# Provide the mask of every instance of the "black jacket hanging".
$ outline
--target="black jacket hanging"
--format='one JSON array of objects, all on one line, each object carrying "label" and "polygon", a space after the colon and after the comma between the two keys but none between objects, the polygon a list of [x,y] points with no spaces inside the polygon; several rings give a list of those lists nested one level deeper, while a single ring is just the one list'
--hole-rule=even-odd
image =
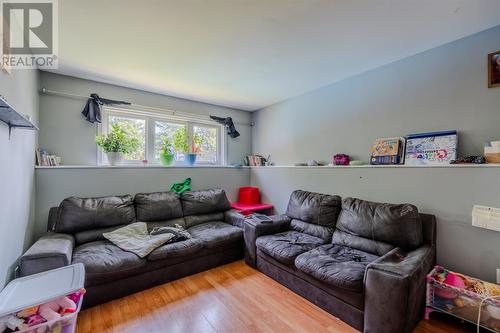
[{"label": "black jacket hanging", "polygon": [[130,105],[131,103],[123,101],[113,100],[102,98],[99,97],[96,93],[92,93],[87,101],[82,114],[85,118],[85,119],[91,123],[101,123],[101,105]]},{"label": "black jacket hanging", "polygon": [[231,117],[222,118],[220,117],[214,116],[210,116],[210,118],[225,126],[227,130],[228,135],[232,138],[236,138],[240,136],[240,134],[236,129],[233,122]]}]

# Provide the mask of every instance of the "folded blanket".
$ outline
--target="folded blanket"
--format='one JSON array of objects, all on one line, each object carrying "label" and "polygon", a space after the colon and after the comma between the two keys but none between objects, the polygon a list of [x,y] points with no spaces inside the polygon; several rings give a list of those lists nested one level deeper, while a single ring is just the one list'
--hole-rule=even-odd
[{"label": "folded blanket", "polygon": [[155,249],[175,238],[177,236],[172,232],[148,233],[147,224],[143,222],[137,222],[107,233],[103,233],[103,236],[110,241],[123,250],[134,253],[140,257],[144,258]]}]

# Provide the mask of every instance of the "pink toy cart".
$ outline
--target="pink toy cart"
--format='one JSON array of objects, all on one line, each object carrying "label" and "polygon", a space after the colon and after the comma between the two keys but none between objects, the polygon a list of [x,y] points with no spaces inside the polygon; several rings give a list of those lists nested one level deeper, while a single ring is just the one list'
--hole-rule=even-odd
[{"label": "pink toy cart", "polygon": [[[500,289],[500,286],[482,281],[465,275],[447,270],[440,266],[435,266],[433,270],[427,275],[426,304],[425,319],[428,320],[431,312],[436,311],[446,313],[466,321],[477,325],[479,318],[479,325],[485,329],[495,332],[500,332],[500,297],[496,296]],[[461,278],[464,282],[464,288],[454,286],[444,283],[443,279],[449,272]],[[481,315],[478,314],[481,307]]]}]

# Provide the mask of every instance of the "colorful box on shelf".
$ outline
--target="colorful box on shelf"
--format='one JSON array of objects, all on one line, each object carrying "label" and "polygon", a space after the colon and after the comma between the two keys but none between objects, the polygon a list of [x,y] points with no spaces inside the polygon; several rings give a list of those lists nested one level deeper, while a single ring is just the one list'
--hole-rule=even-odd
[{"label": "colorful box on shelf", "polygon": [[452,130],[448,131],[414,134],[408,135],[406,141],[405,165],[437,165],[448,164],[457,158],[457,153],[458,135],[456,130]]}]

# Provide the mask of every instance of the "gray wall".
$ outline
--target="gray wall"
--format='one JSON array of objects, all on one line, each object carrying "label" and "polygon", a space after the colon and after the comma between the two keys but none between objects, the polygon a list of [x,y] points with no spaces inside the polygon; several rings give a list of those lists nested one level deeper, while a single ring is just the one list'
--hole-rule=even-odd
[{"label": "gray wall", "polygon": [[[50,95],[40,95],[40,126],[39,145],[53,154],[61,156],[63,164],[70,165],[96,165],[97,148],[95,142],[96,126],[86,122],[80,114],[85,104],[83,100]],[[231,116],[235,122],[249,123],[252,115],[248,112],[172,97],[91,81],[42,71],[41,78],[41,86],[50,90],[61,91],[86,96],[94,92],[105,98],[123,100],[142,105],[160,108],[172,109],[182,112],[206,115]],[[237,125],[238,130],[242,135],[235,139],[228,138],[227,164],[236,163],[241,163],[243,157],[251,153],[251,128],[247,126]]]},{"label": "gray wall", "polygon": [[133,194],[141,192],[168,191],[173,183],[181,181],[188,177],[192,177],[192,186],[193,190],[213,188],[223,188],[231,201],[237,199],[237,191],[240,186],[247,186],[250,182],[250,172],[249,168],[213,167],[174,167],[166,168],[158,167],[136,168],[115,168],[73,168],[65,169],[55,168],[36,169],[36,207],[35,211],[36,225],[36,236],[41,235],[46,229],[47,220],[49,208],[58,205],[65,198],[69,196],[79,196],[83,197],[100,196],[119,194]]},{"label": "gray wall", "polygon": [[436,214],[438,223],[438,263],[451,269],[496,282],[496,268],[500,266],[500,233],[471,226],[471,213],[473,204],[479,204],[500,207],[500,167],[466,168],[462,167],[446,168],[398,167],[326,168],[269,167],[251,169],[251,185],[260,187],[265,201],[275,204],[277,212],[281,213],[285,211],[290,193],[296,189],[301,189],[323,193],[337,194],[343,197],[351,196],[373,201],[398,203],[408,202],[416,205],[422,213]]},{"label": "gray wall", "polygon": [[[31,209],[34,202],[34,152],[37,132],[26,130],[13,130],[12,135],[9,141],[8,127],[4,123],[0,123],[0,254],[0,290],[12,276],[12,271],[17,259],[31,242],[33,234],[33,218],[31,214]],[[38,120],[38,71],[13,70],[10,76],[0,71],[0,92],[20,113],[30,115],[36,124]]]},{"label": "gray wall", "polygon": [[[492,29],[423,53],[263,109],[254,114],[253,152],[272,155],[273,161],[281,165],[290,165],[294,162],[312,159],[329,161],[331,155],[342,152],[367,162],[371,144],[375,138],[402,135],[415,132],[451,129],[459,129],[459,154],[481,154],[484,141],[500,139],[500,89],[487,89],[487,53],[500,50],[500,26]],[[471,227],[471,212],[473,204],[479,204],[500,207],[500,168],[368,168],[325,169],[273,168],[251,169],[251,184],[261,188],[266,200],[276,205],[279,212],[283,212],[291,190],[302,188],[309,190],[358,197],[371,200],[393,202],[409,202],[418,206],[421,211],[435,214],[438,219],[438,261],[450,268],[494,281],[495,268],[500,266],[500,233]]]},{"label": "gray wall", "polygon": [[459,129],[459,150],[461,154],[481,154],[484,142],[494,139],[500,139],[500,89],[487,89],[487,54],[500,50],[500,26],[489,30],[371,71],[269,107],[254,113],[253,144],[252,149],[254,153],[271,154],[273,161],[280,165],[292,165],[296,162],[312,159],[328,161],[335,153],[346,153],[357,159],[368,160],[371,145],[375,138],[405,135],[410,133],[452,129]]}]

